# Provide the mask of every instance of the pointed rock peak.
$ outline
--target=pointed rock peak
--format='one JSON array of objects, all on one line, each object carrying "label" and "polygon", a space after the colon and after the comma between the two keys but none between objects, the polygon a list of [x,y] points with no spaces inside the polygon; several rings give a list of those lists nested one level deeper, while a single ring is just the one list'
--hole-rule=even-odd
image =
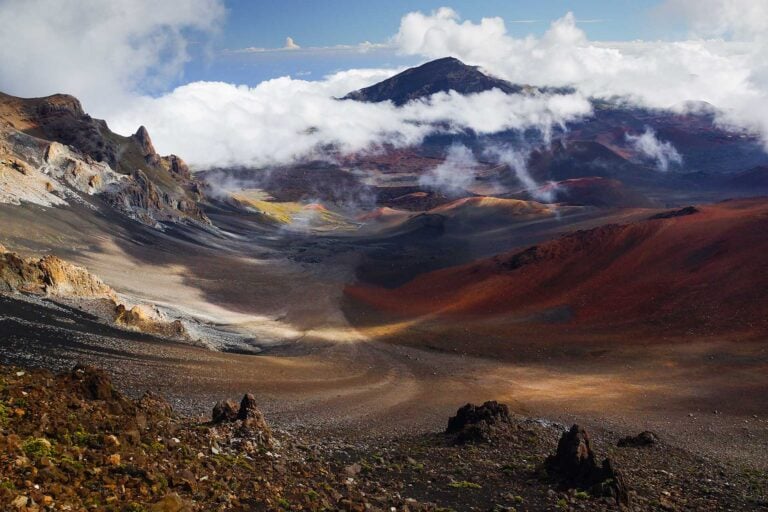
[{"label": "pointed rock peak", "polygon": [[140,145],[142,149],[144,156],[156,154],[156,152],[148,132],[146,128],[142,124],[133,136],[133,137]]}]

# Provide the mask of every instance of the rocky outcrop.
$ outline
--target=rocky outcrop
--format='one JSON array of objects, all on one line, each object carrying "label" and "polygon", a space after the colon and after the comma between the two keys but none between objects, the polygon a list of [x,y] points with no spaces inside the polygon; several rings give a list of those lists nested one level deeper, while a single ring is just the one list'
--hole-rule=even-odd
[{"label": "rocky outcrop", "polygon": [[669,211],[656,214],[648,218],[650,220],[666,219],[678,217],[682,217],[699,213],[700,210],[694,206],[688,206],[683,208],[676,210]]},{"label": "rocky outcrop", "polygon": [[130,308],[119,302],[116,292],[99,278],[82,267],[74,265],[52,255],[39,258],[32,257],[24,258],[0,245],[0,293],[22,293],[52,297],[65,302],[73,300],[98,316],[102,316],[103,311],[113,311],[104,319],[121,327],[161,337],[185,340],[189,340],[189,336],[181,320],[168,320],[158,310],[142,305],[137,305]]},{"label": "rocky outcrop", "polygon": [[[0,202],[31,202],[47,206],[60,206],[83,195],[104,194],[109,205],[137,221],[158,228],[167,222],[192,222],[206,225],[211,223],[196,203],[204,199],[199,184],[194,178],[185,162],[176,155],[161,156],[157,153],[146,128],[141,126],[134,135],[126,137],[113,133],[104,121],[91,118],[83,110],[78,100],[70,96],[62,95],[31,99],[17,98],[0,93]],[[2,178],[4,167],[26,177]]]},{"label": "rocky outcrop", "polygon": [[158,222],[165,222],[188,218],[208,224],[210,223],[199,208],[194,200],[190,198],[175,196],[164,191],[153,182],[144,171],[137,169],[123,185],[115,188],[107,194],[111,204],[131,217],[145,224],[158,226]]},{"label": "rocky outcrop", "polygon": [[149,157],[156,156],[157,154],[148,132],[146,128],[142,125],[132,137],[138,144],[144,157]]},{"label": "rocky outcrop", "polygon": [[633,447],[637,448],[642,447],[647,447],[655,445],[659,442],[658,436],[654,433],[650,431],[644,431],[635,436],[624,437],[618,441],[617,446],[622,447]]},{"label": "rocky outcrop", "polygon": [[145,306],[139,305],[129,308],[122,304],[118,304],[115,309],[115,323],[121,326],[134,330],[167,338],[182,339],[189,339],[189,335],[181,320],[177,320],[169,321],[163,318],[159,313]]},{"label": "rocky outcrop", "polygon": [[271,446],[274,440],[270,428],[267,424],[261,411],[258,409],[254,395],[246,393],[241,401],[239,407],[231,400],[226,400],[216,403],[212,412],[212,423],[224,427],[221,431],[221,435],[229,440],[242,438],[242,448],[246,451],[252,451],[259,446]]},{"label": "rocky outcrop", "polygon": [[545,466],[549,474],[567,488],[575,488],[589,490],[592,495],[613,497],[620,506],[629,505],[629,496],[622,474],[614,468],[612,462],[606,458],[601,465],[597,465],[595,453],[592,449],[589,435],[585,429],[574,424],[569,430],[563,433],[558,443],[556,453],[548,457],[545,462]]},{"label": "rocky outcrop", "polygon": [[88,400],[109,400],[123,398],[114,388],[110,378],[104,371],[91,366],[83,365],[77,365],[71,372],[62,375],[61,378],[67,388],[72,390],[76,395]]},{"label": "rocky outcrop", "polygon": [[42,258],[22,258],[17,254],[3,249],[0,259],[0,292],[12,292],[19,291],[36,294],[62,297],[116,300],[116,294],[112,289],[97,277],[89,273],[85,268],[73,265],[55,256],[49,255]]},{"label": "rocky outcrop", "polygon": [[234,401],[230,400],[221,401],[216,403],[213,410],[212,417],[213,423],[229,423],[237,421],[241,421],[254,426],[267,428],[262,412],[258,409],[255,397],[251,394],[247,394],[242,397],[239,408]]},{"label": "rocky outcrop", "polygon": [[479,406],[469,403],[457,410],[457,414],[449,419],[445,434],[449,436],[455,444],[480,443],[492,442],[495,437],[508,431],[511,424],[511,419],[508,407],[495,401],[488,401]]},{"label": "rocky outcrop", "polygon": [[212,413],[212,421],[214,424],[229,423],[237,420],[239,411],[238,406],[233,400],[224,400],[216,403],[214,406]]}]

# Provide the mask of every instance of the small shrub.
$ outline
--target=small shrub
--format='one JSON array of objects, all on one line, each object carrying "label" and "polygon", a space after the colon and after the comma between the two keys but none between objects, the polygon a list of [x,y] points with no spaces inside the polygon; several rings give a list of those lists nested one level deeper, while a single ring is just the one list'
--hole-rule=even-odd
[{"label": "small shrub", "polygon": [[52,452],[52,447],[51,442],[44,438],[28,438],[22,445],[22,449],[26,456],[33,459],[38,459],[45,456],[50,456]]}]

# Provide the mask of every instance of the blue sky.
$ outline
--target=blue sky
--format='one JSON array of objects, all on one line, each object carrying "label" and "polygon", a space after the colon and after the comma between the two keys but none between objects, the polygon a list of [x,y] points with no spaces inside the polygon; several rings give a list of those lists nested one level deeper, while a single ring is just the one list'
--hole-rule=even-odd
[{"label": "blue sky", "polygon": [[288,75],[313,80],[338,70],[363,67],[402,66],[416,64],[419,59],[402,57],[389,50],[372,51],[364,54],[357,52],[324,51],[270,52],[235,54],[225,51],[250,47],[281,48],[288,36],[303,48],[329,47],[339,45],[355,45],[365,41],[384,44],[398,29],[401,17],[411,11],[429,12],[442,6],[452,7],[465,19],[476,21],[483,17],[499,16],[505,20],[509,32],[516,36],[539,35],[547,29],[550,22],[571,11],[581,20],[580,27],[594,40],[668,39],[679,36],[676,27],[660,19],[653,11],[659,0],[557,0],[535,1],[507,0],[455,0],[451,1],[361,0],[227,0],[228,14],[224,28],[205,53],[193,51],[193,58],[178,83],[200,80],[216,80],[252,85],[266,79]]}]

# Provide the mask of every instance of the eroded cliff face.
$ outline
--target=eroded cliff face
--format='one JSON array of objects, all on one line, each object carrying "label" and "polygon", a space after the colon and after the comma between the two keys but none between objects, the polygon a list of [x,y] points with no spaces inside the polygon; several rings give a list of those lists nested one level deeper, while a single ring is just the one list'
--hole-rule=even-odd
[{"label": "eroded cliff face", "polygon": [[99,278],[89,273],[85,268],[73,265],[55,256],[50,255],[40,258],[23,258],[16,253],[7,251],[4,247],[0,246],[0,292],[13,292],[17,291],[40,295],[71,298],[104,299],[116,301],[117,297],[114,291]]},{"label": "eroded cliff face", "polygon": [[84,195],[99,195],[107,205],[144,224],[162,229],[162,223],[187,222],[206,225],[211,223],[197,205],[203,199],[201,188],[193,177],[184,161],[176,155],[158,156],[146,128],[140,127],[135,134],[126,137],[113,133],[104,121],[91,118],[83,110],[77,99],[66,95],[56,95],[44,98],[22,99],[0,93],[0,202],[19,204],[27,202],[48,206],[61,206],[82,200]]},{"label": "eroded cliff face", "polygon": [[32,257],[25,258],[14,252],[9,251],[0,244],[0,294],[18,294],[49,297],[57,301],[68,302],[74,301],[81,307],[107,322],[129,330],[134,330],[161,337],[188,340],[189,336],[182,322],[165,318],[163,314],[152,306],[142,305],[128,306],[121,302],[116,292],[99,278],[82,267],[74,265],[51,254],[40,258]]}]

